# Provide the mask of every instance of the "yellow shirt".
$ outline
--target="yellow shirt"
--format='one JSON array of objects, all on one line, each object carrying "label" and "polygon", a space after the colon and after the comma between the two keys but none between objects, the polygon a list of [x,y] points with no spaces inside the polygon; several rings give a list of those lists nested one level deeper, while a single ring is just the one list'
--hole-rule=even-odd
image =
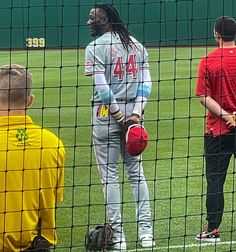
[{"label": "yellow shirt", "polygon": [[62,142],[53,133],[34,124],[29,116],[0,116],[0,251],[9,252],[16,252],[29,247],[32,241],[37,234],[37,225],[39,217],[41,218],[41,233],[51,244],[55,244],[57,240],[55,230],[55,205],[63,200],[64,172],[64,165],[65,151]]}]

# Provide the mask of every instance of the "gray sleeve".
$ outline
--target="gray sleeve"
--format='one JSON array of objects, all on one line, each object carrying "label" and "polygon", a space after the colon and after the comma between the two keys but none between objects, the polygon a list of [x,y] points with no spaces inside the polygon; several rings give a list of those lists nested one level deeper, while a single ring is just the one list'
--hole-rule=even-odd
[{"label": "gray sleeve", "polygon": [[93,42],[86,47],[85,54],[85,75],[94,75],[94,73],[104,73],[105,71],[105,61],[104,50],[101,50],[101,46],[97,45],[96,46]]}]

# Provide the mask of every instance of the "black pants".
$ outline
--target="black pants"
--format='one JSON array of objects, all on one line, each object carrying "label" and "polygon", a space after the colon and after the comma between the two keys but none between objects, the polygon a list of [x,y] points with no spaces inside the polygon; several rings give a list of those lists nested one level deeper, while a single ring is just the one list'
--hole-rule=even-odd
[{"label": "black pants", "polygon": [[224,209],[224,184],[231,156],[236,153],[236,136],[235,131],[222,135],[214,137],[213,135],[205,135],[205,152],[206,168],[207,190],[206,201],[208,229],[218,228],[222,220],[223,213]]}]

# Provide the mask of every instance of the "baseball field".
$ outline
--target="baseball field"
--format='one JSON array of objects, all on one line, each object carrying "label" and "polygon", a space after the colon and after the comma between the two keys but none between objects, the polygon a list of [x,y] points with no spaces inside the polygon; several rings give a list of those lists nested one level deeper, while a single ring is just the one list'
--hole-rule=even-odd
[{"label": "baseball field", "polygon": [[[145,110],[145,126],[149,133],[149,144],[143,155],[143,163],[146,177],[149,186],[156,246],[153,250],[140,248],[138,241],[138,229],[135,220],[135,211],[133,195],[121,160],[120,163],[120,185],[123,201],[122,208],[128,251],[186,251],[193,252],[198,251],[211,252],[236,251],[236,170],[235,159],[231,161],[225,186],[225,210],[221,227],[221,242],[216,245],[200,244],[195,240],[195,236],[206,224],[205,194],[206,190],[203,151],[203,143],[204,127],[206,111],[195,95],[195,86],[199,59],[214,48],[198,47],[194,48],[188,47],[171,48],[148,48],[153,87],[150,100]],[[36,123],[50,129],[63,140],[66,150],[64,201],[57,209],[57,223],[58,243],[55,251],[61,252],[78,251],[84,251],[84,236],[87,230],[105,222],[106,218],[101,182],[93,154],[91,139],[91,124],[90,119],[91,105],[90,101],[93,90],[92,80],[84,75],[84,50],[54,50],[0,51],[0,64],[18,63],[28,67],[33,74],[34,84],[33,92],[37,99],[28,112]]]}]

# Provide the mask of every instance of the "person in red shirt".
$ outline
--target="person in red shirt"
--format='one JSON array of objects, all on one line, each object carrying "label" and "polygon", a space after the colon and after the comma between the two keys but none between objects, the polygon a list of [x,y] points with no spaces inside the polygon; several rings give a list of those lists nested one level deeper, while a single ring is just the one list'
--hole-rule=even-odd
[{"label": "person in red shirt", "polygon": [[196,89],[196,94],[199,98],[201,103],[208,111],[206,120],[205,145],[206,178],[207,182],[206,206],[207,212],[207,228],[203,229],[196,237],[197,240],[211,242],[216,242],[220,241],[220,232],[219,227],[221,223],[224,209],[224,193],[223,188],[231,156],[236,154],[236,68],[236,49],[234,40],[236,35],[236,22],[232,17],[224,16],[215,20],[214,33],[215,39],[218,45],[217,49],[210,53],[200,61]]}]

